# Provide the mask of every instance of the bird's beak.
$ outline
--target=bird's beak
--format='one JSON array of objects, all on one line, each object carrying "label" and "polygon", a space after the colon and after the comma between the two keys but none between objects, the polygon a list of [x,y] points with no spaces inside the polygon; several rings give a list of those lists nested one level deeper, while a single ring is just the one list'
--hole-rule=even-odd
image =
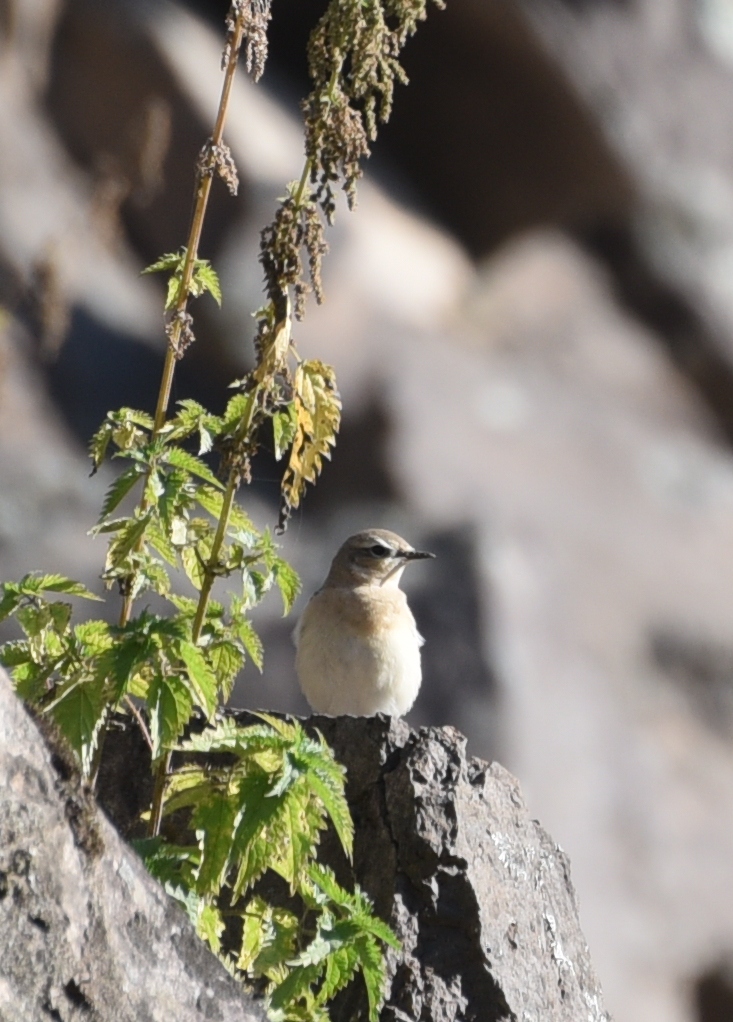
[{"label": "bird's beak", "polygon": [[434,559],[436,555],[430,552],[425,552],[414,550],[410,551],[405,551],[402,556],[407,560],[430,559]]}]

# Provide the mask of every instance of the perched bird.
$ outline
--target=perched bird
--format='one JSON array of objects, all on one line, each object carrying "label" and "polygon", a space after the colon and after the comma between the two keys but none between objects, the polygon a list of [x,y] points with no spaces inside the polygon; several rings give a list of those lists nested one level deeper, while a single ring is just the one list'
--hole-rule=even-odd
[{"label": "perched bird", "polygon": [[405,714],[414,704],[421,682],[420,648],[423,642],[399,582],[406,565],[413,560],[434,557],[429,553],[417,551],[395,533],[379,529],[370,529],[350,536],[337,552],[323,586],[312,596],[301,617],[294,635],[297,650],[296,667],[302,691],[314,711],[331,715],[371,716],[379,712],[397,716]]}]

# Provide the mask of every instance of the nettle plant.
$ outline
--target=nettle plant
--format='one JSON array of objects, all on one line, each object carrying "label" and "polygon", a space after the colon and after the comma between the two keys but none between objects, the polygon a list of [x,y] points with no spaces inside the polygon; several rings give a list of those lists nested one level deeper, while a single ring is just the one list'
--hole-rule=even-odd
[{"label": "nettle plant", "polygon": [[[333,222],[339,186],[353,209],[361,164],[378,127],[390,114],[394,83],[407,81],[398,59],[403,44],[426,16],[427,0],[331,0],[309,39],[309,65],[313,88],[305,103],[305,162],[300,180],[291,184],[260,240],[267,302],[256,312],[255,364],[236,388],[221,416],[188,399],[169,409],[174,369],[196,337],[189,302],[207,292],[221,303],[218,274],[198,252],[208,200],[215,176],[235,195],[238,187],[236,163],[222,138],[232,84],[240,55],[256,82],[266,61],[269,0],[234,0],[226,21],[222,93],[214,128],[197,161],[194,210],[186,247],[161,257],[146,273],[168,273],[165,326],[168,343],[155,414],[124,408],[109,413],[89,445],[95,472],[109,454],[126,465],[110,486],[94,533],[110,537],[102,579],[121,594],[120,620],[72,622],[72,606],[59,596],[99,599],[79,582],[54,574],[31,574],[0,586],[0,621],[13,615],[24,636],[1,646],[0,660],[12,675],[17,691],[36,711],[52,718],[93,786],[99,769],[107,729],[119,714],[131,714],[150,748],[154,780],[147,838],[138,844],[149,869],[186,908],[198,931],[234,974],[264,995],[273,1020],[327,1020],[327,1003],[360,972],[366,985],[370,1019],[376,1020],[382,1003],[385,969],[382,946],[398,944],[360,889],[348,893],[317,859],[320,834],[330,822],[350,858],[354,831],[344,793],[345,773],[320,735],[262,713],[254,725],[241,726],[220,712],[247,657],[260,669],[264,651],[248,615],[273,587],[279,588],[287,614],[300,588],[296,573],[281,557],[269,531],[259,531],[236,501],[237,491],[250,480],[251,461],[266,437],[282,462],[280,532],[334,446],[341,410],[332,367],[299,357],[292,340],[293,320],[302,318],[309,291],[322,301],[321,261],[325,253],[324,224]],[[288,907],[267,903],[256,884],[270,870],[289,885]],[[187,842],[174,844],[160,834],[163,816],[185,813]],[[196,599],[173,592],[170,569],[183,570],[199,595]],[[171,608],[166,615],[136,608],[145,593],[157,593]],[[240,580],[223,603],[211,597],[218,579]],[[216,474],[201,457],[219,455]]]}]

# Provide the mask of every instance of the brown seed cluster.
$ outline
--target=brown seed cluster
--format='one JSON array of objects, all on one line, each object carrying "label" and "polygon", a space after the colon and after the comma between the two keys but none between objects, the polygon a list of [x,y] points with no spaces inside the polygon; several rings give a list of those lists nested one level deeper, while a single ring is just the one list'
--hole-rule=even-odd
[{"label": "brown seed cluster", "polygon": [[182,359],[186,351],[195,341],[195,336],[193,330],[193,318],[190,313],[183,310],[177,310],[165,325],[165,331],[176,359]]},{"label": "brown seed cluster", "polygon": [[246,69],[256,83],[263,74],[268,52],[267,27],[271,17],[270,0],[233,0],[226,19],[227,36],[222,57],[222,70],[226,69],[232,57],[232,49],[236,34],[237,22],[241,20],[243,27],[241,48],[244,49]]},{"label": "brown seed cluster", "polygon": [[[267,295],[276,306],[290,287],[294,289],[295,301],[295,314],[297,319],[303,319],[305,299],[312,286],[318,301],[322,301],[323,295],[321,272],[322,259],[328,247],[325,241],[323,225],[315,202],[311,199],[299,202],[296,194],[291,193],[281,204],[272,223],[261,232],[260,260],[264,270]],[[305,277],[302,255],[304,248],[308,256],[310,284]]]},{"label": "brown seed cluster", "polygon": [[216,146],[210,137],[204,144],[199,155],[196,166],[197,173],[200,178],[211,176],[215,173],[224,181],[230,194],[235,197],[238,193],[239,181],[236,165],[229,146],[222,142]]}]

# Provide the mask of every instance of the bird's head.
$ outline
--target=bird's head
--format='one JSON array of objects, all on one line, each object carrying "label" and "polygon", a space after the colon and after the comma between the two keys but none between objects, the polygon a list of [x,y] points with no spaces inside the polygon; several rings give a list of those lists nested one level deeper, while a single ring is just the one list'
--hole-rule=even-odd
[{"label": "bird's head", "polygon": [[333,585],[353,585],[398,586],[404,567],[411,561],[435,557],[432,553],[418,551],[398,535],[387,530],[369,529],[349,537],[338,551],[332,563],[327,582]]}]

